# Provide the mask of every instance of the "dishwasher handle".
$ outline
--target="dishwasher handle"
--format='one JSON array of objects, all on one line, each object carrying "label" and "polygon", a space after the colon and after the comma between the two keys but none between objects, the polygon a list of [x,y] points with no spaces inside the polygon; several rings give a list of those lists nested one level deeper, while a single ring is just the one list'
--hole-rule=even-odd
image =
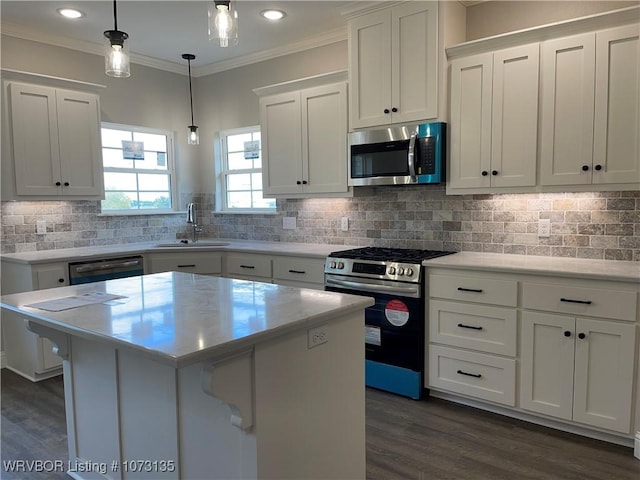
[{"label": "dishwasher handle", "polygon": [[86,273],[97,272],[119,268],[127,268],[141,265],[140,264],[141,260],[135,259],[136,260],[131,260],[119,262],[99,263],[91,263],[74,267],[75,272],[80,273]]}]

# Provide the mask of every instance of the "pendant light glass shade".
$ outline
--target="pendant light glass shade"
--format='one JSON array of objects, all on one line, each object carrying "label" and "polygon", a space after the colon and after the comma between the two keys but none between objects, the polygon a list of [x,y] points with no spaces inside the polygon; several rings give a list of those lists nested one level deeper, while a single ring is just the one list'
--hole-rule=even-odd
[{"label": "pendant light glass shade", "polygon": [[222,48],[237,45],[238,41],[238,19],[237,12],[231,1],[224,1],[216,0],[209,4],[208,17],[208,26],[209,40],[216,43]]},{"label": "pendant light glass shade", "polygon": [[190,145],[199,145],[199,138],[198,127],[194,125],[193,114],[193,97],[192,92],[191,69],[191,60],[194,60],[196,57],[192,54],[182,54],[182,58],[188,61],[189,88],[190,98],[191,120],[191,125],[188,126],[187,139],[187,143]]},{"label": "pendant light glass shade", "polygon": [[106,40],[105,47],[105,72],[107,76],[122,78],[130,77],[130,62],[129,49],[126,40],[129,38],[127,33],[118,30],[117,23],[116,0],[113,1],[114,12],[114,29],[105,31],[104,36]]}]

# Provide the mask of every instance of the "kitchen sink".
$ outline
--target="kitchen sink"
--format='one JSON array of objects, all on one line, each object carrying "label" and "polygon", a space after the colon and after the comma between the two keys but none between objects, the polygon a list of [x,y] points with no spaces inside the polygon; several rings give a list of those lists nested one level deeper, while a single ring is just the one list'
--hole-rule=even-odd
[{"label": "kitchen sink", "polygon": [[230,244],[230,242],[216,241],[209,241],[204,240],[196,242],[189,241],[185,243],[185,241],[179,241],[164,243],[156,244],[156,247],[162,248],[171,247],[185,247],[189,248],[208,247],[219,247],[226,246]]}]

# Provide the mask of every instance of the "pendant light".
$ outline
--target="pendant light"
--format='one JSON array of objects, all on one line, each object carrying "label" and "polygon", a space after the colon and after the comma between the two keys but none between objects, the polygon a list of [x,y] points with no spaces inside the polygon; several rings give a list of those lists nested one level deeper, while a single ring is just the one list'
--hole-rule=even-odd
[{"label": "pendant light", "polygon": [[107,76],[122,78],[130,77],[129,51],[128,46],[125,42],[129,37],[127,33],[118,30],[117,19],[116,0],[113,1],[114,20],[114,29],[105,31],[103,36],[106,38],[105,51],[105,72]]},{"label": "pendant light", "polygon": [[188,133],[187,140],[189,145],[199,145],[199,140],[198,127],[194,125],[193,114],[193,98],[192,93],[191,70],[191,60],[194,60],[196,57],[192,54],[182,54],[182,58],[188,61],[189,87],[190,98],[191,118],[191,125],[188,126]]},{"label": "pendant light", "polygon": [[215,0],[209,5],[208,14],[208,26],[209,40],[215,42],[221,47],[228,47],[238,44],[238,19],[237,12],[231,1]]}]

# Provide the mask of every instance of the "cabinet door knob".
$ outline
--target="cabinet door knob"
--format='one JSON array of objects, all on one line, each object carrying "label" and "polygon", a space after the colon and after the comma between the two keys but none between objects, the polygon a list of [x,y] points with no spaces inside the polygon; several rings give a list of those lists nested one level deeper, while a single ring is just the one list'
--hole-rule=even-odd
[{"label": "cabinet door knob", "polygon": [[388,109],[384,109],[384,111],[382,111],[386,114],[389,114],[390,112],[390,110]]},{"label": "cabinet door knob", "polygon": [[297,185],[301,185],[303,183],[299,180],[297,181],[296,182]]},{"label": "cabinet door knob", "polygon": [[493,170],[492,173],[493,177],[494,176],[498,175],[498,171],[497,170]]},{"label": "cabinet door knob", "polygon": [[61,181],[60,183],[59,181],[54,184],[57,186],[61,186]]},{"label": "cabinet door knob", "polygon": [[395,107],[393,107],[391,111],[395,113],[396,112],[399,110]]},{"label": "cabinet door knob", "polygon": [[598,165],[600,164],[596,165],[595,165],[594,169],[597,171],[603,170],[602,169],[602,165]]},{"label": "cabinet door knob", "polygon": [[304,185],[308,184],[309,183],[305,180],[303,180],[302,183]]},{"label": "cabinet door knob", "polygon": [[487,176],[488,174],[488,172],[486,171],[482,171],[481,174],[483,176]]},{"label": "cabinet door knob", "polygon": [[586,334],[584,333],[579,333],[578,336],[579,339],[584,339],[586,338]]},{"label": "cabinet door knob", "polygon": [[59,283],[63,283],[65,282],[64,278],[59,278],[58,281]]},{"label": "cabinet door knob", "polygon": [[64,186],[68,187],[70,185],[69,182],[64,182]]},{"label": "cabinet door knob", "polygon": [[571,331],[564,331],[564,336],[567,337],[571,337]]},{"label": "cabinet door knob", "polygon": [[585,172],[589,170],[589,166],[588,165],[584,165],[581,167],[583,172],[584,170]]}]

